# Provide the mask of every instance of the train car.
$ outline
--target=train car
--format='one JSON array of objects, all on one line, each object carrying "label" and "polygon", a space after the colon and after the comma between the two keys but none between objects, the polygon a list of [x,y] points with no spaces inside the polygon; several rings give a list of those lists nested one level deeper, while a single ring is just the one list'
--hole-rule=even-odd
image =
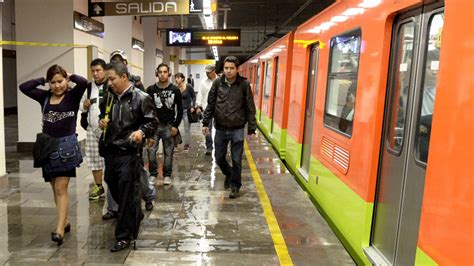
[{"label": "train car", "polygon": [[[470,265],[474,260],[474,218],[474,164],[474,142],[470,134],[474,129],[474,84],[472,75],[474,56],[474,29],[466,24],[474,9],[474,2],[470,0],[390,0],[341,0],[334,4],[296,29],[293,42],[290,79],[287,117],[286,164],[295,174],[300,183],[312,198],[352,256],[358,264],[403,265]],[[256,67],[256,102],[261,106],[266,102],[261,100],[265,63],[260,60]],[[260,108],[265,120],[278,118]],[[282,79],[280,65],[273,78]],[[261,55],[272,51],[270,46]],[[266,127],[260,123],[260,127],[265,133]]]},{"label": "train car", "polygon": [[289,95],[291,75],[293,39],[294,32],[291,32],[286,35],[265,49],[265,51],[258,54],[251,58],[242,69],[245,73],[250,73],[255,70],[261,74],[262,79],[257,75],[256,81],[252,79],[254,75],[250,75],[250,81],[260,85],[255,87],[254,94],[257,111],[257,123],[260,130],[270,141],[281,158],[285,159],[288,116]]}]

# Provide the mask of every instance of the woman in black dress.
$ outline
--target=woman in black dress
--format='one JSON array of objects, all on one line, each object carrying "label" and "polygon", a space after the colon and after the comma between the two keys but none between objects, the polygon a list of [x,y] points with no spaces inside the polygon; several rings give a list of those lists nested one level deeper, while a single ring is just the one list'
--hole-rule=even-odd
[{"label": "woman in black dress", "polygon": [[[71,227],[67,219],[69,201],[68,196],[68,187],[69,179],[76,176],[76,168],[82,160],[77,142],[76,133],[76,127],[77,115],[81,98],[86,88],[87,80],[81,76],[68,74],[62,66],[54,65],[47,70],[46,80],[45,78],[32,79],[20,85],[20,90],[29,97],[40,103],[42,110],[42,121],[43,125],[42,132],[53,138],[57,139],[60,144],[57,152],[53,152],[49,157],[49,161],[42,166],[44,182],[50,182],[53,192],[58,215],[56,231],[52,233],[52,240],[57,242],[58,246],[63,243],[64,234],[70,231]],[[53,158],[60,157],[63,153],[65,146],[72,147],[73,154],[78,153],[73,159],[80,160],[72,166],[65,163],[63,157],[60,158],[59,168],[58,163]],[[44,90],[37,87],[44,86],[47,82],[49,85],[49,90]],[[77,85],[73,89],[68,86],[68,81],[71,81]]]}]

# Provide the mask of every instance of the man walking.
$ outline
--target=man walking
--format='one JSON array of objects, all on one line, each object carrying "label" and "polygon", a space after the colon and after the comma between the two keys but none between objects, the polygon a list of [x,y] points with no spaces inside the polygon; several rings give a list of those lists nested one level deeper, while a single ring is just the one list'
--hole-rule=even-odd
[{"label": "man walking", "polygon": [[151,98],[145,93],[134,87],[129,80],[127,66],[120,62],[107,65],[107,75],[111,91],[101,104],[101,112],[99,125],[103,130],[101,150],[105,160],[105,179],[113,198],[118,204],[119,209],[115,233],[116,241],[111,249],[112,252],[120,251],[130,246],[131,242],[137,235],[140,221],[143,216],[140,205],[140,200],[135,201],[134,197],[136,192],[134,184],[140,179],[140,170],[135,165],[143,168],[143,161],[141,157],[142,144],[146,137],[152,137],[157,127],[156,109]]},{"label": "man walking", "polygon": [[88,166],[92,171],[95,183],[89,194],[89,200],[97,200],[103,195],[105,191],[102,185],[102,180],[104,164],[103,158],[99,156],[98,143],[102,131],[99,127],[99,105],[107,89],[106,74],[106,62],[103,60],[98,58],[91,61],[90,68],[94,80],[87,85],[87,89],[81,100],[80,108],[83,113],[87,112],[87,120],[88,124],[86,129],[87,133],[85,150],[86,154],[86,161]]},{"label": "man walking", "polygon": [[173,182],[171,181],[174,145],[174,141],[173,137],[178,134],[178,128],[183,116],[182,97],[179,88],[169,82],[169,65],[162,63],[155,69],[155,74],[158,80],[155,84],[148,87],[145,91],[153,98],[157,110],[159,125],[154,139],[148,139],[149,143],[152,147],[148,154],[149,158],[149,169],[150,175],[156,177],[158,173],[158,164],[156,156],[160,139],[162,140],[163,144],[164,157],[163,182],[164,185],[169,185]]},{"label": "man walking", "polygon": [[[240,194],[241,181],[242,159],[244,140],[244,127],[248,122],[248,135],[254,135],[256,130],[255,106],[249,82],[238,74],[238,69],[239,62],[237,58],[233,56],[227,56],[224,61],[224,75],[213,82],[208,98],[208,104],[205,111],[202,131],[204,135],[209,135],[210,119],[214,117],[216,131],[214,143],[215,145],[215,155],[216,161],[225,176],[224,188],[231,188],[229,198],[237,198]],[[229,141],[231,145],[232,168],[226,160],[227,148]]]},{"label": "man walking", "polygon": [[[205,110],[207,106],[209,92],[214,81],[217,79],[217,75],[215,71],[215,65],[207,65],[205,68],[207,78],[203,79],[200,83],[200,89],[199,89],[196,101],[197,109],[197,114],[199,114]],[[213,122],[211,117],[209,121],[209,134],[205,135],[206,152],[204,153],[211,156],[213,148],[212,132],[212,128]]]}]

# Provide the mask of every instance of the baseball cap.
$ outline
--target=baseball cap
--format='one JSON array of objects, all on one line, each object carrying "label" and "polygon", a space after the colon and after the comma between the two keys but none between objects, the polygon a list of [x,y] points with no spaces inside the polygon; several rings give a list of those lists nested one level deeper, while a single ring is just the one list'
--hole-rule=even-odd
[{"label": "baseball cap", "polygon": [[205,71],[207,72],[211,72],[215,70],[215,65],[211,64],[213,65],[208,65],[205,67]]},{"label": "baseball cap", "polygon": [[110,59],[114,58],[113,57],[118,55],[119,56],[123,59],[121,60],[127,60],[127,58],[126,53],[122,50],[117,50],[113,51],[110,55]]}]

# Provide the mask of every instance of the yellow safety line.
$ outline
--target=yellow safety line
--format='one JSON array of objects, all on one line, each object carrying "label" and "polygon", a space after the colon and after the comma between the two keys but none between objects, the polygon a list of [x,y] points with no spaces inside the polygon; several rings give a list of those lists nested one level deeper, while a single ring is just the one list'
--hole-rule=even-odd
[{"label": "yellow safety line", "polygon": [[261,202],[264,213],[274,244],[275,249],[279,259],[281,265],[294,265],[288,251],[285,241],[272,208],[271,203],[265,190],[263,183],[259,174],[252,156],[247,143],[245,140],[244,144],[245,152],[247,159],[251,172],[257,191],[259,198]]}]

